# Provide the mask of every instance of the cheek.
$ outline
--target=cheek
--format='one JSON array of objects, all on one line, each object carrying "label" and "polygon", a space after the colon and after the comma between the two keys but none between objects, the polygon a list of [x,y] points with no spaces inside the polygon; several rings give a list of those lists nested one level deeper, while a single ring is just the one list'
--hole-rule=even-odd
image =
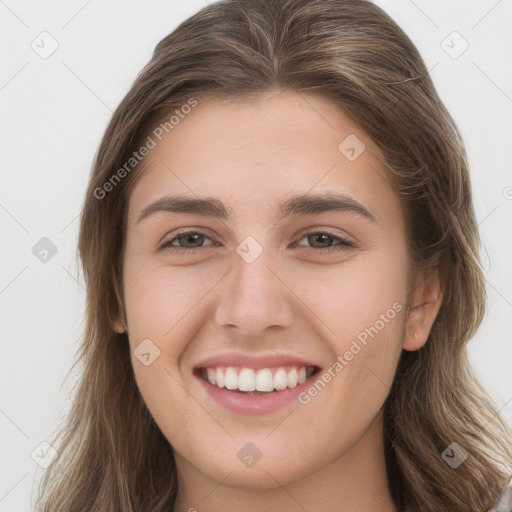
[{"label": "cheek", "polygon": [[[127,265],[125,282],[127,315],[130,319],[130,334],[136,338],[143,337],[161,339],[168,337],[176,326],[189,315],[201,300],[207,290],[212,286],[208,279],[193,266],[178,269],[174,269],[164,265],[154,266],[147,265],[133,266]],[[210,281],[214,282],[213,276]]]},{"label": "cheek", "polygon": [[[128,261],[125,265],[125,303],[130,329],[129,338],[132,364],[136,381],[147,405],[158,423],[162,398],[174,395],[172,407],[180,407],[185,405],[186,394],[176,393],[171,390],[180,389],[175,382],[183,379],[179,364],[182,356],[190,340],[190,333],[194,331],[195,315],[205,293],[212,285],[204,280],[200,274],[193,267],[177,269],[163,266],[156,267]],[[138,359],[136,353],[140,353],[144,342],[149,348],[143,352],[150,352],[151,363],[147,366]]]},{"label": "cheek", "polygon": [[[396,248],[358,254],[353,260],[348,260],[337,265],[312,268],[295,274],[293,288],[299,297],[303,300],[328,328],[334,338],[333,344],[338,351],[345,349],[346,345],[360,333],[377,322],[380,329],[392,339],[391,330],[400,331],[403,319],[395,313],[405,309],[405,303],[407,296],[407,257],[405,248]],[[385,327],[382,328],[381,315],[385,316]]]},{"label": "cheek", "polygon": [[[133,261],[125,263],[125,301],[130,330],[129,337],[132,364],[137,386],[149,411],[159,427],[169,439],[175,437],[178,432],[187,432],[190,426],[187,422],[190,415],[178,414],[172,416],[172,422],[169,421],[169,411],[187,411],[191,405],[189,396],[183,387],[184,378],[179,365],[181,356],[190,340],[189,335],[193,328],[194,314],[208,285],[192,267],[176,269],[167,266]],[[147,340],[151,340],[148,350],[151,360],[149,365],[144,365],[135,353]]]},{"label": "cheek", "polygon": [[407,254],[405,245],[389,244],[382,249],[359,254],[357,258],[333,267],[322,267],[302,274],[308,277],[296,281],[296,289],[301,297],[328,328],[329,345],[333,354],[331,376],[325,375],[326,380],[332,381],[332,400],[338,404],[330,413],[336,416],[341,409],[359,419],[361,413],[360,403],[367,403],[368,418],[380,408],[389,391],[401,351],[405,316],[407,292]]}]

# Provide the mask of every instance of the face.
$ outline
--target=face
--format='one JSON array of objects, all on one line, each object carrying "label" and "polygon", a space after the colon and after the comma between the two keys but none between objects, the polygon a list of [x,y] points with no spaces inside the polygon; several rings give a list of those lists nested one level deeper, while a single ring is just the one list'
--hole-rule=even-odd
[{"label": "face", "polygon": [[405,223],[398,198],[386,179],[378,150],[359,128],[329,100],[313,95],[282,92],[239,102],[202,101],[149,152],[144,172],[130,196],[123,274],[124,294],[133,368],[140,393],[160,429],[175,450],[179,474],[199,473],[208,478],[244,488],[261,489],[294,482],[345,458],[366,438],[368,446],[380,446],[380,412],[388,392],[402,347],[408,286],[408,259]]}]

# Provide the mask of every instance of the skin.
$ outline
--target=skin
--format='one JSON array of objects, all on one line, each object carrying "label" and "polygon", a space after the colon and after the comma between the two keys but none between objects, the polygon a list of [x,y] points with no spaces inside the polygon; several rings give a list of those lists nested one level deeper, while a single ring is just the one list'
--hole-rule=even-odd
[{"label": "skin", "polygon": [[[257,99],[228,102],[204,99],[148,154],[144,173],[130,196],[123,272],[125,309],[135,377],[145,403],[165,436],[174,448],[180,487],[175,510],[222,511],[311,511],[396,510],[387,487],[382,434],[382,410],[402,349],[417,350],[424,344],[441,303],[442,291],[437,274],[411,273],[404,216],[398,197],[385,178],[381,155],[369,138],[341,111],[325,97],[274,90]],[[270,414],[247,416],[230,411],[211,399],[192,371],[200,359],[233,350],[256,354],[273,351],[300,355],[327,369],[346,352],[357,335],[376,322],[396,302],[403,307],[307,406],[294,402]],[[278,204],[294,194],[338,192],[351,196],[374,214],[376,223],[354,212],[334,211],[294,216],[278,222]],[[158,212],[136,222],[143,208],[166,195],[179,193],[218,199],[233,212],[231,221],[190,213]],[[160,349],[160,355],[147,367],[133,356],[133,350],[147,338]],[[235,250],[248,235],[254,238],[264,250],[254,262],[248,264]],[[349,134],[355,134],[367,148],[352,162],[337,148]],[[236,453],[249,441],[263,453],[261,459],[249,469],[240,462]],[[174,237],[182,227],[207,235],[197,243]],[[159,247],[162,242],[174,239],[175,247],[193,247],[196,252],[177,254]],[[320,231],[335,237],[328,242],[304,235]],[[337,236],[355,243],[355,247],[342,246]],[[330,245],[330,253],[313,252]],[[114,329],[124,330],[120,320]]]}]

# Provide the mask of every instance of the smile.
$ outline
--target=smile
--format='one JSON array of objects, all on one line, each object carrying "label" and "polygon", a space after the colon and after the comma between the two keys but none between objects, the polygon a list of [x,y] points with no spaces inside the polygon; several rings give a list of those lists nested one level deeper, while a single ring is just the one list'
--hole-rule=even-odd
[{"label": "smile", "polygon": [[265,368],[255,369],[244,367],[230,367],[210,367],[201,369],[201,376],[211,384],[219,388],[225,388],[230,391],[241,393],[250,396],[258,396],[288,389],[292,389],[306,381],[315,372],[315,368],[302,366]]},{"label": "smile", "polygon": [[314,375],[321,371],[319,366],[309,365],[295,361],[282,361],[279,365],[275,362],[267,361],[264,367],[261,360],[251,368],[250,361],[245,361],[244,365],[229,364],[211,361],[195,368],[193,372],[209,398],[226,410],[244,415],[261,415],[270,414],[285,407],[299,404],[297,396],[309,386]]}]

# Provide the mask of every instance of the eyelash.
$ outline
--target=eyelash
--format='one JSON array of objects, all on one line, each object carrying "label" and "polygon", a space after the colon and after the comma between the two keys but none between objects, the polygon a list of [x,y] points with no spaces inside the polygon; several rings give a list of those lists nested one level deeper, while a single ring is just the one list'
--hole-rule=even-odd
[{"label": "eyelash", "polygon": [[[355,244],[341,237],[325,231],[312,231],[303,234],[292,243],[292,247],[296,247],[299,241],[306,237],[313,235],[326,235],[330,237],[334,240],[338,240],[341,242],[333,247],[319,248],[312,247],[313,252],[324,254],[339,251],[344,249],[357,247]],[[184,254],[194,252],[205,247],[187,248],[173,246],[172,244],[179,236],[186,235],[199,235],[203,237],[212,239],[204,233],[197,231],[184,231],[176,234],[173,238],[163,242],[159,249],[161,250],[170,251],[176,254]]]}]

